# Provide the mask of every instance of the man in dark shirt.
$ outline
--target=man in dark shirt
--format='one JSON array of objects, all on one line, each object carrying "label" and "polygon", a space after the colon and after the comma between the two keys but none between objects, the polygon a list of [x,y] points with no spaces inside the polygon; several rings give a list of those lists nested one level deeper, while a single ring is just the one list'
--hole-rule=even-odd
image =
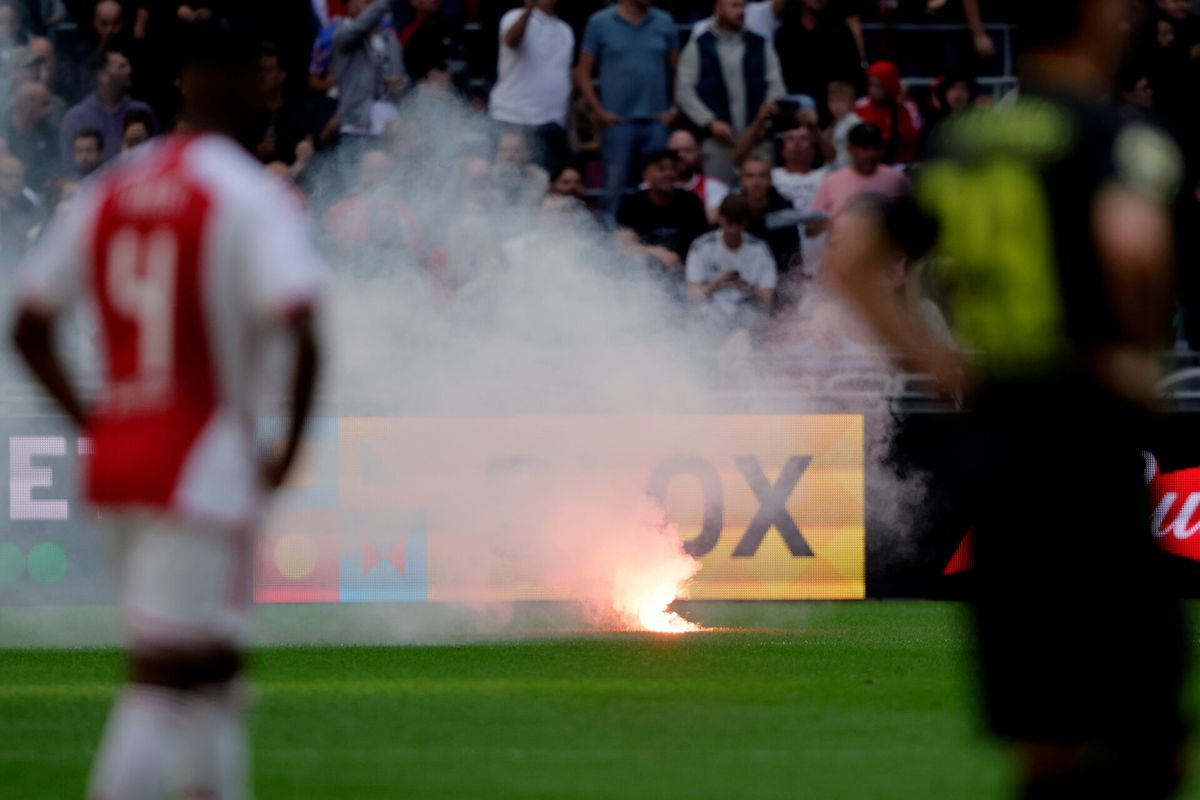
[{"label": "man in dark shirt", "polygon": [[41,220],[38,207],[33,201],[26,185],[24,166],[16,157],[0,153],[0,267],[7,269],[16,265],[23,256],[30,242],[30,232]]},{"label": "man in dark shirt", "polygon": [[448,81],[451,77],[447,60],[454,55],[450,32],[441,14],[442,0],[412,0],[415,15],[411,23],[403,29],[400,35],[405,68],[412,82],[416,83],[429,78]]},{"label": "man in dark shirt", "polygon": [[295,161],[297,146],[307,138],[315,137],[314,127],[307,116],[304,103],[290,100],[287,93],[288,85],[288,74],[274,45],[265,44],[260,57],[260,78],[264,105],[263,120],[259,130],[255,154],[265,163],[278,161],[290,166]]},{"label": "man in dark shirt", "polygon": [[38,191],[42,190],[47,180],[53,176],[58,166],[59,143],[57,130],[53,119],[53,98],[47,86],[39,82],[29,82],[15,88],[6,125],[0,125],[0,134],[6,138],[9,151],[27,166],[26,181]]},{"label": "man in dark shirt", "polygon": [[677,188],[677,157],[674,151],[664,149],[651,154],[643,173],[646,188],[628,196],[622,202],[617,213],[618,239],[623,245],[653,260],[668,270],[678,273],[681,281],[684,260],[693,241],[710,228],[703,204],[693,193]]},{"label": "man in dark shirt", "polygon": [[865,85],[865,76],[858,46],[843,16],[831,12],[828,0],[794,0],[786,7],[782,25],[776,35],[775,45],[780,61],[784,82],[791,94],[805,94],[816,100],[824,114],[827,91],[830,82],[836,80],[850,82],[861,90]]},{"label": "man in dark shirt", "polygon": [[[1023,41],[1021,100],[994,111],[970,110],[933,135],[931,160],[918,181],[916,205],[857,203],[835,226],[824,264],[889,344],[949,390],[967,392],[971,433],[963,444],[964,502],[973,522],[975,573],[973,602],[986,716],[993,731],[1019,745],[1028,798],[1122,797],[1167,798],[1180,785],[1186,727],[1179,705],[1188,648],[1181,605],[1171,586],[1168,559],[1152,538],[1142,455],[1156,390],[1156,354],[1168,339],[1171,304],[1169,272],[1174,253],[1170,208],[1183,178],[1178,149],[1163,133],[1099,101],[1115,80],[1130,5],[1125,0],[1018,0]],[[967,381],[958,356],[937,343],[903,306],[887,298],[881,275],[894,264],[928,250],[941,228],[933,269],[944,281],[950,320],[964,346],[980,354]]]},{"label": "man in dark shirt", "polygon": [[791,210],[795,207],[774,188],[771,174],[772,162],[764,156],[753,155],[743,162],[740,184],[750,208],[750,218],[747,228],[747,232],[767,243],[775,259],[778,273],[781,279],[787,275],[793,266],[801,260],[799,228],[793,224],[771,229],[768,225],[768,216],[774,212]]}]

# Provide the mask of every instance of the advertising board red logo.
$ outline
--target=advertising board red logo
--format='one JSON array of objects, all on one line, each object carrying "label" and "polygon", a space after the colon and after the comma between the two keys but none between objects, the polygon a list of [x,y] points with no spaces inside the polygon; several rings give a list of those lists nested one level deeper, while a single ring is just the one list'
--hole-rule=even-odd
[{"label": "advertising board red logo", "polygon": [[[1146,453],[1146,477],[1152,513],[1152,532],[1162,549],[1174,555],[1200,562],[1200,467],[1161,474],[1157,461],[1153,455]],[[969,571],[973,566],[972,544],[974,535],[969,531],[957,548],[943,572],[945,576]]]}]

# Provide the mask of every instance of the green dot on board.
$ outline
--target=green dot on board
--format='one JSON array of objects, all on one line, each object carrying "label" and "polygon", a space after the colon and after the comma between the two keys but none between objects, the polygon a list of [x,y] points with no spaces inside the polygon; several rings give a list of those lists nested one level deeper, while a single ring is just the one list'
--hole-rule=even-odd
[{"label": "green dot on board", "polygon": [[27,568],[31,577],[41,583],[47,584],[56,583],[61,580],[67,571],[68,561],[66,553],[58,544],[51,542],[41,542],[30,550],[27,561]]}]

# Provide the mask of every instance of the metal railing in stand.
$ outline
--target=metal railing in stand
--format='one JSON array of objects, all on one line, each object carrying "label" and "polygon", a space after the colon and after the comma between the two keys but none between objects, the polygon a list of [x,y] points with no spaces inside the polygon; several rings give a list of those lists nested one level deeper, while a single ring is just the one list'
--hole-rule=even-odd
[{"label": "metal railing in stand", "polygon": [[[905,23],[899,24],[877,23],[863,23],[864,33],[970,33],[970,28],[963,24],[931,23]],[[1002,43],[997,49],[1001,56],[1003,66],[1001,74],[996,76],[988,76],[991,83],[1001,79],[1013,80],[1015,75],[1015,57],[1014,38],[1015,26],[1007,24],[984,24],[984,29],[995,38],[998,34]],[[929,79],[937,76],[909,76],[906,81],[924,78]],[[990,82],[986,79],[981,78],[980,83]]]}]

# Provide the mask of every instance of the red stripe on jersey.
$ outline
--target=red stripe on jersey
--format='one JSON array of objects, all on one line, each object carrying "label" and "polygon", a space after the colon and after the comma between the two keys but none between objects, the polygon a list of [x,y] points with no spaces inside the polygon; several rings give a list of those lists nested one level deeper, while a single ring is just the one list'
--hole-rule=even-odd
[{"label": "red stripe on jersey", "polygon": [[180,165],[190,140],[173,142],[156,165],[148,164],[111,178],[101,203],[93,241],[93,283],[106,359],[105,403],[89,421],[87,433],[96,448],[85,473],[89,499],[99,505],[139,505],[169,508],[186,461],[217,406],[216,371],[208,337],[204,295],[205,234],[212,216],[213,199]]}]

